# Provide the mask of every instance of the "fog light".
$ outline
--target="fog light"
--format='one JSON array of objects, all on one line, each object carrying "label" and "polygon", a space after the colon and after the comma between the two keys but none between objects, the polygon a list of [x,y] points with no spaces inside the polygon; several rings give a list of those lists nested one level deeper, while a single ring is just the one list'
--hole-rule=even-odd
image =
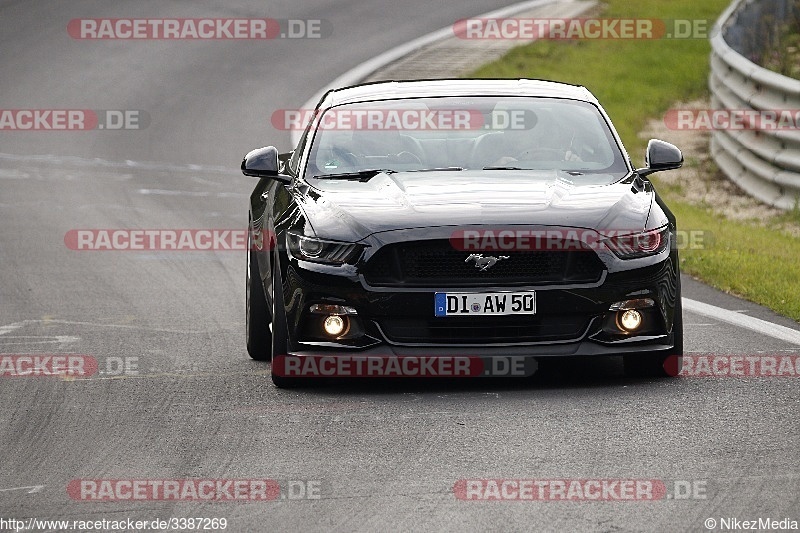
[{"label": "fog light", "polygon": [[344,318],[340,316],[336,315],[330,315],[325,318],[323,325],[325,331],[328,335],[336,337],[340,335],[345,331],[346,323]]},{"label": "fog light", "polygon": [[639,328],[642,323],[642,316],[640,312],[636,310],[625,310],[619,317],[618,325],[626,331],[631,332]]}]

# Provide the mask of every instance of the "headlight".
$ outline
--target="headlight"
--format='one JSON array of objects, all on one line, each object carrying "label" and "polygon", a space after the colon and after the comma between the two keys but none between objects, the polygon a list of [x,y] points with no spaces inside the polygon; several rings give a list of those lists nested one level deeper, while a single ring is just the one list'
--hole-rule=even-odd
[{"label": "headlight", "polygon": [[347,263],[354,263],[360,255],[363,247],[359,244],[324,240],[303,236],[293,233],[287,231],[287,246],[290,253],[299,259],[314,262],[336,265]]},{"label": "headlight", "polygon": [[669,245],[669,229],[667,225],[663,227],[655,230],[631,234],[614,236],[602,241],[621,259],[631,259],[645,257],[658,254],[664,251]]}]

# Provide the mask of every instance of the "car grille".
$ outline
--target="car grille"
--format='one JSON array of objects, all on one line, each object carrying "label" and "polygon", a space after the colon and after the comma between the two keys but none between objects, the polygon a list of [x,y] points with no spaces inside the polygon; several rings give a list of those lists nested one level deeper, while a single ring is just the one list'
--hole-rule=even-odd
[{"label": "car grille", "polygon": [[387,318],[379,321],[379,326],[388,341],[400,344],[467,344],[526,343],[568,341],[580,339],[588,327],[590,318],[585,316],[568,315],[540,317],[525,316],[479,317],[448,317],[425,319],[399,318]]},{"label": "car grille", "polygon": [[479,270],[474,263],[465,261],[471,253],[454,249],[448,240],[430,240],[391,244],[383,247],[369,260],[362,271],[367,282],[373,286],[442,287],[508,286],[538,284],[570,284],[593,283],[599,281],[604,270],[604,265],[593,251],[574,247],[564,251],[515,251],[483,253],[485,257],[506,255],[508,259],[499,261],[486,271]]}]

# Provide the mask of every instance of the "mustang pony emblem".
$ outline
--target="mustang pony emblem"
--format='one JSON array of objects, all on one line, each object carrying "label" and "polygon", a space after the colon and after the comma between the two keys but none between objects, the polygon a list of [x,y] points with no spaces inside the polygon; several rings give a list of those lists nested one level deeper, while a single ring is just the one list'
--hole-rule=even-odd
[{"label": "mustang pony emblem", "polygon": [[481,254],[471,254],[465,259],[465,263],[472,261],[476,262],[475,263],[475,267],[482,271],[486,271],[493,266],[500,260],[508,259],[510,256],[503,256],[495,257],[493,256],[485,257]]}]

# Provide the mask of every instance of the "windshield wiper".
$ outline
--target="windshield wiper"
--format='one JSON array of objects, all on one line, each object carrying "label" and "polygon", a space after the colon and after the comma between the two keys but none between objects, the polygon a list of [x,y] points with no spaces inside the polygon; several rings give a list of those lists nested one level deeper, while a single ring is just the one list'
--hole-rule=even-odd
[{"label": "windshield wiper", "polygon": [[[516,167],[514,166],[489,166],[482,169],[485,170],[510,170],[514,171],[523,170],[535,170],[533,169]],[[584,175],[584,172],[575,170],[565,170],[564,172],[572,176],[579,176]]]},{"label": "windshield wiper", "polygon": [[405,171],[408,172],[423,172],[446,171],[461,171],[465,169],[463,167],[453,166],[447,167],[439,167],[420,169],[416,169]]},{"label": "windshield wiper", "polygon": [[343,173],[331,174],[315,175],[312,177],[319,179],[368,179],[373,177],[378,174],[382,173],[389,174],[396,173],[397,171],[390,169],[367,169],[358,171]]}]

